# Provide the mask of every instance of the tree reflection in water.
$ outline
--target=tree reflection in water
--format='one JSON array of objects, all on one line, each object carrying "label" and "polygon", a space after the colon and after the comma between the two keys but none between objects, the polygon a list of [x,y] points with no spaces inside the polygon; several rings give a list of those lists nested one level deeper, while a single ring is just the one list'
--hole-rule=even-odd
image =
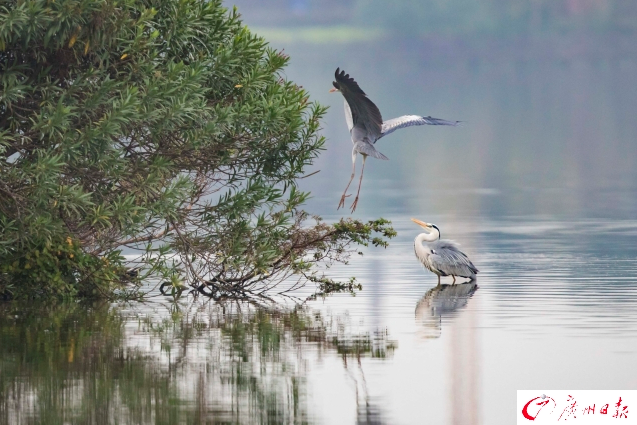
[{"label": "tree reflection in water", "polygon": [[340,355],[348,374],[358,364],[354,380],[364,391],[359,409],[359,423],[373,423],[363,419],[371,410],[360,362],[361,357],[385,358],[393,352],[394,346],[385,332],[353,334],[347,317],[324,316],[305,307],[296,305],[288,309],[245,303],[184,302],[128,305],[92,304],[30,305],[0,304],[0,423],[34,423],[46,419],[46,423],[166,423],[312,423],[307,404],[307,371],[313,360],[328,355]]}]

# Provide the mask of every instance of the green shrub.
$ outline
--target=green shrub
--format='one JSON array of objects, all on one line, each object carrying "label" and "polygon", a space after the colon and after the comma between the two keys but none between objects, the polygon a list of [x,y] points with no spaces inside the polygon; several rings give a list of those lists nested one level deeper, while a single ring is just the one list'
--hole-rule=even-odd
[{"label": "green shrub", "polygon": [[[308,94],[279,73],[289,59],[243,26],[236,11],[222,9],[220,1],[186,0],[17,0],[1,2],[0,13],[0,291],[6,297],[65,295],[109,295],[129,265],[141,266],[138,278],[169,278],[196,286],[205,281],[223,291],[262,290],[293,273],[312,279],[318,278],[314,264],[324,261],[345,261],[349,242],[368,243],[374,230],[392,236],[393,232],[384,221],[367,224],[349,222],[338,228],[320,222],[307,226],[308,215],[298,209],[308,195],[296,190],[295,182],[323,147],[319,121],[326,108],[309,101]],[[133,264],[127,264],[122,253],[140,254]]]}]

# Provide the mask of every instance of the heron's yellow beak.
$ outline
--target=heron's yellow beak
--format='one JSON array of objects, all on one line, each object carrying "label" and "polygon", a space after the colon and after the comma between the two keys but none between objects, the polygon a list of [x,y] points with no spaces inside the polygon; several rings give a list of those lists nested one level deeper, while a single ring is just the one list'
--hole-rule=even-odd
[{"label": "heron's yellow beak", "polygon": [[424,228],[430,228],[431,226],[430,224],[414,218],[411,218],[412,221]]},{"label": "heron's yellow beak", "polygon": [[338,89],[333,87],[333,89],[332,87],[329,91],[330,93],[338,91]]}]

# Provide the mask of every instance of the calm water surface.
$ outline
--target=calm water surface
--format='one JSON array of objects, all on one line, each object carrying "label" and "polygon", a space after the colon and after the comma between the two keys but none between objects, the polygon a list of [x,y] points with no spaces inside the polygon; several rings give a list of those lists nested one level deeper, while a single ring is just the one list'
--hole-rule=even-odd
[{"label": "calm water surface", "polygon": [[[516,389],[637,389],[637,183],[637,90],[634,82],[637,60],[578,58],[561,61],[435,61],[418,52],[373,45],[367,46],[284,46],[294,59],[286,75],[308,88],[318,101],[332,106],[325,120],[326,150],[311,171],[322,171],[302,184],[314,194],[307,209],[334,221],[342,216],[334,210],[349,177],[351,145],[344,120],[341,95],[328,95],[334,69],[341,66],[357,78],[386,118],[411,112],[466,121],[461,128],[411,128],[384,139],[377,146],[391,161],[368,161],[356,219],[389,218],[399,233],[388,249],[364,249],[365,255],[327,272],[334,277],[356,276],[364,289],[355,296],[341,295],[302,303],[314,288],[299,291],[297,299],[277,298],[276,303],[218,303],[190,297],[174,301],[157,296],[142,304],[96,304],[0,305],[0,423],[113,423],[504,424],[514,423]],[[436,276],[423,270],[413,255],[413,239],[419,231],[410,216],[438,224],[444,237],[458,241],[481,271],[477,282],[436,288]]]}]

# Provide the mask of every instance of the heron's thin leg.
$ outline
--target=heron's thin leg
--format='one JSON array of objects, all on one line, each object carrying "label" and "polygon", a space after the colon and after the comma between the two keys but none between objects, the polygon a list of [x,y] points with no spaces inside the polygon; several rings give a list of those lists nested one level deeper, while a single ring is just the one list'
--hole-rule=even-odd
[{"label": "heron's thin leg", "polygon": [[357,153],[353,152],[352,157],[352,172],[350,180],[342,196],[338,206],[337,210],[344,206],[345,202],[345,198],[349,195],[346,195],[348,189],[355,175],[355,168],[356,154]]},{"label": "heron's thin leg", "polygon": [[456,278],[455,275],[452,275],[453,281],[452,285],[453,284],[457,283],[456,282]]},{"label": "heron's thin leg", "polygon": [[442,285],[441,284],[441,279],[440,275],[436,275],[438,276],[438,286]]},{"label": "heron's thin leg", "polygon": [[362,155],[363,158],[362,163],[361,175],[359,181],[359,185],[356,197],[353,203],[351,208],[352,208],[351,212],[353,213],[355,211],[357,204],[359,196],[360,190],[362,184],[362,180],[364,172],[365,160],[366,162],[367,155]]}]

